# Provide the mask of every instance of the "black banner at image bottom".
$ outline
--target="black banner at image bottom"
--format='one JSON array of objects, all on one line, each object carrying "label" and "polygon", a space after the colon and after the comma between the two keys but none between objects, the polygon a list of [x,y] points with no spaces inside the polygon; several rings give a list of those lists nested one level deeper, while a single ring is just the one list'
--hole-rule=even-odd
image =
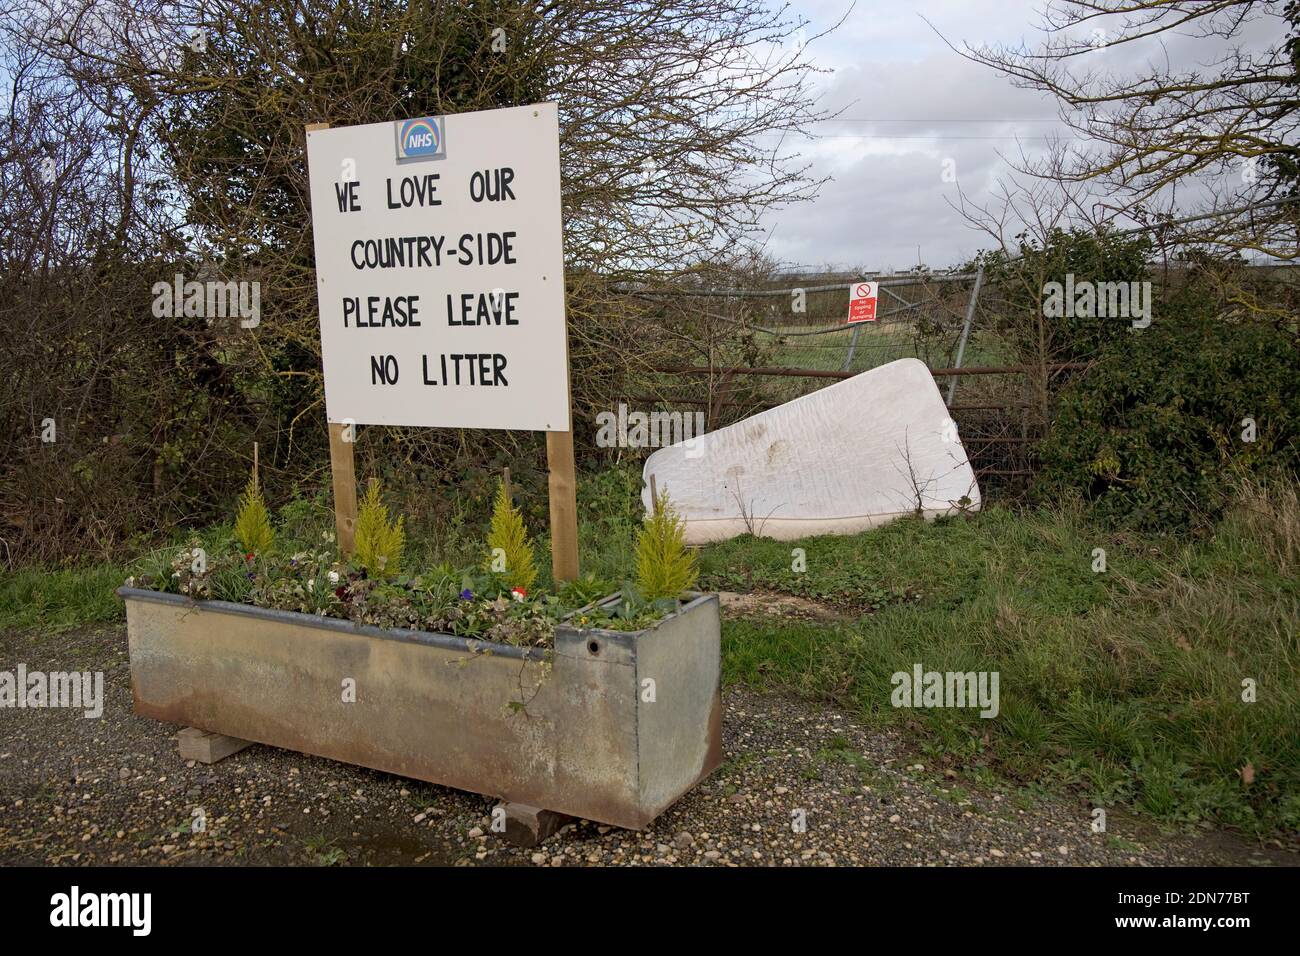
[{"label": "black banner at image bottom", "polygon": [[1294,872],[1285,868],[1234,869],[1218,868],[1119,869],[1075,868],[758,869],[631,867],[617,869],[532,867],[419,869],[301,868],[191,868],[8,868],[0,872],[0,908],[10,929],[18,932],[103,938],[121,943],[202,938],[204,942],[291,939],[295,942],[400,939],[420,925],[507,908],[513,921],[527,911],[548,923],[560,919],[580,935],[605,926],[626,930],[633,923],[725,918],[742,934],[775,918],[846,918],[867,927],[943,925],[951,933],[963,926],[991,928],[1010,934],[1042,929],[1075,937],[1202,938],[1224,942],[1260,930],[1277,932],[1294,922],[1282,909],[1292,897]]}]

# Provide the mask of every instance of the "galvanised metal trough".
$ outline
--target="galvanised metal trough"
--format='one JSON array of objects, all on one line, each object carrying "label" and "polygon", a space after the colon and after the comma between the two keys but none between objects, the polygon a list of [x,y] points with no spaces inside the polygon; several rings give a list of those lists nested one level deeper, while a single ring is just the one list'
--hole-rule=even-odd
[{"label": "galvanised metal trough", "polygon": [[[553,653],[438,633],[378,628],[336,619],[124,587],[135,712],[145,716],[380,770],[626,828],[641,829],[721,763],[720,621],[717,595],[692,594],[679,610],[640,632],[558,627]],[[346,687],[355,687],[355,702],[347,702]]]}]

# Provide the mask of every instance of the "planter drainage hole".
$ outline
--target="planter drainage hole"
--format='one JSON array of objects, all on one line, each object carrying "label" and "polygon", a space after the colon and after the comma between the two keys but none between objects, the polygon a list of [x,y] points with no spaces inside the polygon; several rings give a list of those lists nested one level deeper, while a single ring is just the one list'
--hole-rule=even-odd
[{"label": "planter drainage hole", "polygon": [[588,650],[593,655],[597,655],[600,650],[600,646],[598,642],[592,639],[588,644]]}]

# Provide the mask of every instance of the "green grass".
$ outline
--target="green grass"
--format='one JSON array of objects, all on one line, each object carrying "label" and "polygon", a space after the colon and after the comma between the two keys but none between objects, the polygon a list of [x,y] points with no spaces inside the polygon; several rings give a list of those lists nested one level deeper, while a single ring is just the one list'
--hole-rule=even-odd
[{"label": "green grass", "polygon": [[[723,629],[724,679],[834,703],[875,724],[901,729],[930,764],[956,767],[966,778],[1072,790],[1104,805],[1122,805],[1167,823],[1231,825],[1256,834],[1300,827],[1300,509],[1293,487],[1271,497],[1256,491],[1211,535],[1203,538],[1143,536],[1099,529],[1077,510],[1022,512],[1003,507],[930,524],[908,519],[856,536],[778,542],[746,536],[701,550],[702,585],[714,589],[775,591],[799,595],[833,606],[839,622],[760,616],[726,619]],[[70,570],[27,569],[0,574],[0,628],[39,627],[54,630],[123,619],[114,591],[130,571],[106,565]],[[578,487],[582,568],[615,585],[633,572],[633,535],[639,519],[639,472],[631,465],[584,479]],[[919,664],[933,671],[998,671],[1000,714],[985,720],[974,710],[893,708],[891,676]],[[412,534],[413,567],[475,555],[487,518],[465,513],[452,528]],[[278,522],[285,541],[316,541],[329,530],[329,511],[319,503],[298,501]],[[538,534],[539,587],[549,587],[548,543]],[[231,530],[225,525],[204,531],[207,546],[218,547]],[[1108,572],[1093,573],[1093,548],[1106,549]],[[828,746],[814,764],[846,759],[838,746]],[[1242,680],[1255,681],[1257,702],[1242,701]],[[807,571],[793,571],[795,547],[805,550]],[[154,562],[169,562],[171,546],[155,553]]]},{"label": "green grass", "polygon": [[[1091,800],[1128,806],[1167,822],[1227,824],[1253,832],[1300,828],[1300,574],[1300,511],[1293,500],[1281,509],[1256,499],[1206,540],[1148,538],[1100,531],[1076,513],[1018,513],[1003,508],[929,525],[908,519],[863,535],[789,542],[741,538],[705,550],[701,563],[707,585],[720,588],[758,587],[805,595],[821,589],[856,613],[839,625],[758,617],[726,621],[723,630],[725,679],[836,703],[880,724],[893,724],[913,735],[919,747],[963,769],[989,767],[1012,780],[1049,782],[1083,791]],[[1000,714],[980,719],[976,710],[894,708],[890,676],[918,664],[935,671],[997,671],[1000,675]],[[854,603],[863,594],[913,594],[908,600]],[[790,571],[794,546],[806,550],[808,571]],[[1092,550],[1106,548],[1108,572],[1092,572]],[[1257,701],[1242,702],[1242,680],[1257,681]],[[1252,784],[1241,777],[1247,765],[1255,770]]]},{"label": "green grass", "polygon": [[123,605],[113,592],[125,579],[127,572],[117,565],[97,565],[77,569],[45,570],[30,568],[0,573],[0,629],[39,627],[51,631],[60,631],[87,624],[115,622],[124,619]]},{"label": "green grass", "polygon": [[[909,323],[886,322],[880,325],[864,324],[857,327],[857,344],[853,347],[854,327],[846,325],[843,329],[814,335],[791,334],[783,337],[763,336],[759,343],[771,347],[770,365],[795,369],[843,370],[851,345],[854,353],[847,371],[862,372],[902,358],[925,358],[918,351],[913,326]],[[996,365],[1007,364],[1009,351],[991,335],[971,337],[963,357],[963,366]],[[795,333],[807,331],[806,326],[789,326],[778,331]]]}]

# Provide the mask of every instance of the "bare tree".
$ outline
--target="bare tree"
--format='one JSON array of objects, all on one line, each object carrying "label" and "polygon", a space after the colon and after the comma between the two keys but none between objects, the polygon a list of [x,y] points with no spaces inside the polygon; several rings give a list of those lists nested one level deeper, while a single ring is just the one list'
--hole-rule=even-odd
[{"label": "bare tree", "polygon": [[[1021,158],[1018,169],[1059,184],[1085,184],[1095,205],[1084,218],[1103,224],[1125,214],[1141,223],[1170,222],[1182,204],[1191,203],[1197,210],[1237,211],[1201,220],[1174,233],[1179,241],[1194,240],[1217,248],[1295,260],[1297,252],[1296,206],[1285,201],[1296,195],[1300,155],[1296,60],[1300,5],[1293,0],[1066,0],[1043,5],[1040,27],[1046,38],[1036,46],[954,45],[961,55],[1006,74],[1019,86],[1048,93],[1058,100],[1061,121],[1089,145],[1075,149],[1060,145],[1045,158]],[[1131,73],[1110,73],[1096,68],[1095,61],[1117,49],[1131,51],[1135,65]],[[1249,42],[1246,35],[1268,28],[1268,39]],[[1171,41],[1193,50],[1170,50]]]},{"label": "bare tree", "polygon": [[[221,502],[226,473],[257,437],[268,471],[287,481],[318,476],[325,438],[305,156],[305,124],[348,125],[553,100],[559,104],[571,352],[579,426],[623,387],[626,370],[648,366],[660,342],[642,306],[610,291],[611,281],[676,275],[734,255],[753,235],[763,210],[812,196],[819,184],[784,139],[817,123],[805,21],[757,0],[429,0],[34,0],[0,0],[0,56],[10,93],[3,121],[0,228],[4,321],[27,331],[0,350],[0,389],[6,390],[0,510],[31,547],[95,537],[108,550],[140,527],[202,514]],[[232,332],[184,317],[150,316],[150,284],[206,263],[227,277],[258,278],[262,287],[260,325]],[[365,429],[358,450],[363,465],[381,454],[439,474],[508,446],[524,478],[541,445],[504,432],[472,439],[449,432]],[[42,448],[36,436],[45,416],[61,422],[60,443]]]}]

